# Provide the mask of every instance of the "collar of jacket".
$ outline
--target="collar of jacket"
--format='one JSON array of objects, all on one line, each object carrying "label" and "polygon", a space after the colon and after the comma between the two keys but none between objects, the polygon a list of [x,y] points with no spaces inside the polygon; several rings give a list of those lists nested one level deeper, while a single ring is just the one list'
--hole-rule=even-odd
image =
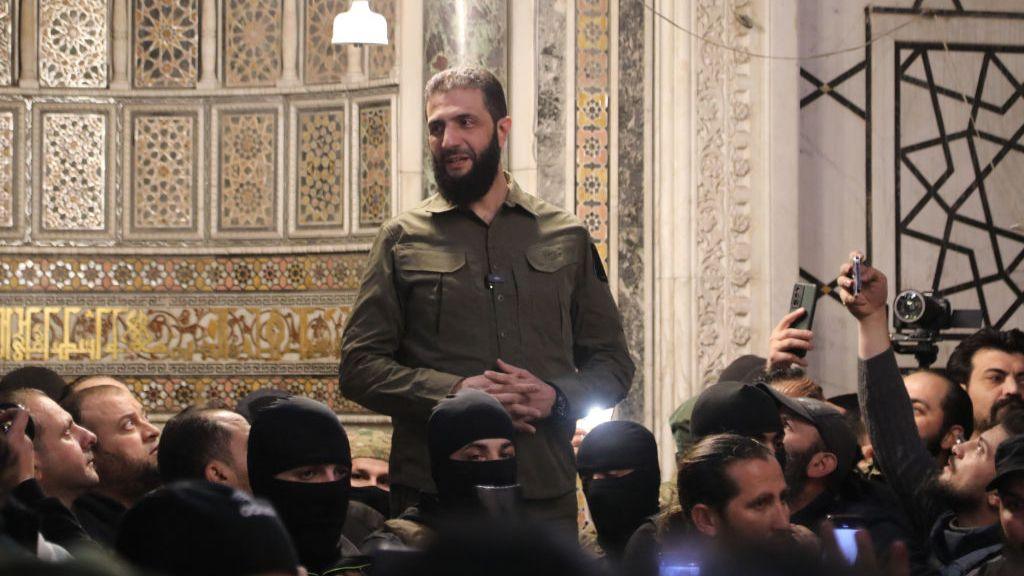
[{"label": "collar of jacket", "polygon": [[[502,173],[507,181],[508,191],[504,204],[509,207],[520,207],[528,213],[535,217],[537,216],[536,198],[524,192],[514,180],[509,172],[503,171]],[[430,200],[425,208],[428,213],[440,213],[449,212],[458,209],[458,206],[452,203],[439,193],[436,193]]]},{"label": "collar of jacket", "polygon": [[1003,546],[1001,527],[998,523],[987,526],[957,531],[959,537],[951,549],[947,533],[956,515],[952,512],[947,512],[936,521],[931,533],[930,542],[932,551],[930,562],[943,576],[950,575],[967,574],[972,569],[979,566],[999,553]]}]

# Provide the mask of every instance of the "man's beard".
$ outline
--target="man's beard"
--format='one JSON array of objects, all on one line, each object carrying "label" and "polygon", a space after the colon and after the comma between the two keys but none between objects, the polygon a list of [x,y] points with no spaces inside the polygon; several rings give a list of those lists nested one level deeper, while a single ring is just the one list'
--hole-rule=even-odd
[{"label": "man's beard", "polygon": [[800,452],[787,453],[786,463],[784,469],[784,476],[789,492],[791,500],[799,497],[807,483],[807,467],[813,458],[821,449],[817,447],[811,447],[810,449]]},{"label": "man's beard", "polygon": [[[460,207],[466,207],[486,195],[498,174],[501,152],[496,127],[489,144],[479,155],[467,146],[443,150],[440,155],[431,155],[434,177],[442,196],[450,202]],[[472,163],[470,170],[461,176],[454,176],[448,173],[445,160],[454,155],[467,155]]]},{"label": "man's beard", "polygon": [[100,487],[110,492],[114,492],[132,501],[138,500],[143,495],[161,484],[159,472],[157,465],[147,460],[130,460],[122,455],[107,452],[101,449],[95,449],[95,466],[100,479]]},{"label": "man's beard", "polygon": [[945,435],[943,432],[932,437],[924,439],[925,446],[929,453],[934,457],[939,458],[945,453],[948,455],[948,451],[942,447],[942,440]]},{"label": "man's beard", "polygon": [[926,492],[933,498],[942,503],[949,509],[958,514],[967,511],[974,510],[978,505],[977,495],[973,496],[955,488],[950,482],[935,476],[925,487]]},{"label": "man's beard", "polygon": [[1024,400],[1020,396],[1012,395],[998,400],[993,404],[990,410],[986,421],[982,422],[980,426],[975,426],[975,433],[987,430],[1000,423],[1007,409],[1012,406],[1024,407]]}]

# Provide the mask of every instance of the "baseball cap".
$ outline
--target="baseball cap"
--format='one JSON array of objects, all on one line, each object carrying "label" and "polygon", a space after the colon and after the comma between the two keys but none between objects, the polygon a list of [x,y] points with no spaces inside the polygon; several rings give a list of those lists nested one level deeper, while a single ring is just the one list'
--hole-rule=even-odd
[{"label": "baseball cap", "polygon": [[1011,476],[1018,473],[1024,473],[1024,434],[1020,434],[1009,438],[1003,441],[997,448],[995,457],[996,475],[994,479],[988,484],[986,490],[997,490],[1001,484]]}]

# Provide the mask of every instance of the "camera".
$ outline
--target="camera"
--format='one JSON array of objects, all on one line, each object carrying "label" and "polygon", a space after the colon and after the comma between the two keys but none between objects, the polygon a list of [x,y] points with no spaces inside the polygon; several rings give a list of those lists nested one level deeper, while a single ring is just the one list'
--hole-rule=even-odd
[{"label": "camera", "polygon": [[928,367],[936,361],[938,353],[936,341],[957,339],[957,335],[943,333],[948,330],[961,328],[976,329],[982,327],[984,318],[981,310],[954,310],[949,300],[931,292],[909,289],[898,294],[893,303],[893,326],[895,332],[892,337],[894,349],[897,353],[914,355],[921,367]]}]

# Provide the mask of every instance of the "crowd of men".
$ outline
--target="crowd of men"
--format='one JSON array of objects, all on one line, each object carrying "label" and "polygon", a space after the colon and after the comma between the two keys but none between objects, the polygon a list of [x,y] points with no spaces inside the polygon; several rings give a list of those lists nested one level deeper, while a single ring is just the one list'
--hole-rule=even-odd
[{"label": "crowd of men", "polygon": [[626,396],[635,370],[598,250],[581,223],[563,210],[524,193],[500,165],[511,124],[501,84],[482,68],[454,68],[431,78],[425,89],[427,130],[438,193],[383,227],[372,249],[361,289],[342,339],[340,383],[344,396],[391,418],[394,436],[368,430],[348,431],[328,405],[272,388],[256,391],[232,406],[190,406],[159,427],[150,422],[136,392],[114,377],[88,376],[69,383],[45,367],[23,367],[3,375],[0,391],[0,574],[331,575],[495,574],[677,576],[885,575],[998,576],[1024,573],[1024,332],[985,328],[961,340],[944,369],[902,373],[889,340],[885,274],[864,263],[855,282],[850,262],[840,267],[837,288],[858,333],[858,393],[830,398],[804,371],[815,333],[793,327],[806,311],[796,309],[778,322],[765,355],[736,358],[713,384],[677,408],[670,421],[677,455],[674,471],[661,470],[655,436],[638,422],[612,421],[578,432],[576,422],[592,405],[614,406]]}]

